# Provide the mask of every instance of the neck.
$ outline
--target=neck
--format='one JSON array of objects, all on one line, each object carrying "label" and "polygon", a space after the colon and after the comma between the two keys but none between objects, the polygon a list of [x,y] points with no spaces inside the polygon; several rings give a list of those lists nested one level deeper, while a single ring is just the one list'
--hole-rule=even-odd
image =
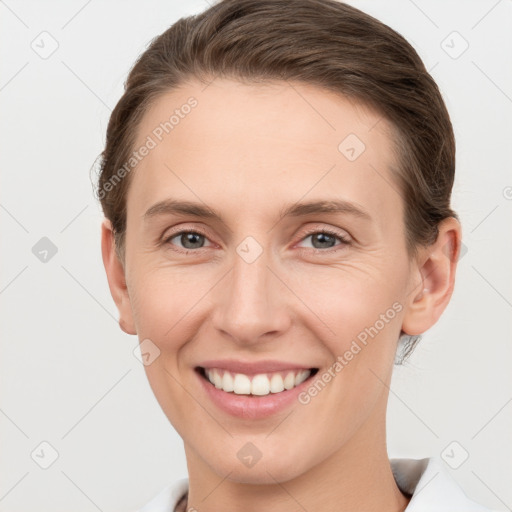
[{"label": "neck", "polygon": [[411,499],[402,493],[395,482],[387,453],[384,421],[385,407],[384,403],[384,411],[375,411],[377,419],[380,413],[381,421],[372,421],[371,417],[344,446],[297,477],[290,480],[266,484],[241,483],[231,480],[224,475],[217,475],[191,447],[185,444],[189,477],[188,503],[183,510],[199,510],[203,512],[235,512],[241,510],[248,512],[267,510],[274,512],[287,512],[292,509],[313,510],[321,510],[325,512],[351,512],[355,510],[369,512],[403,512]]}]

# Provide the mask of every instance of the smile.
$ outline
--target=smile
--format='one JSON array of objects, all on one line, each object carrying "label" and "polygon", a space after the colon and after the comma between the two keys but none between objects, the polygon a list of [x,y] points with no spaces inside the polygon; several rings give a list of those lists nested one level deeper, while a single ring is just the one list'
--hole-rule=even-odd
[{"label": "smile", "polygon": [[206,368],[198,367],[197,371],[216,388],[225,392],[240,395],[248,395],[263,396],[271,394],[277,394],[294,388],[298,386],[306,380],[318,372],[318,368],[302,369],[261,373],[254,375],[247,375],[243,373],[235,373],[224,369],[216,368]]}]

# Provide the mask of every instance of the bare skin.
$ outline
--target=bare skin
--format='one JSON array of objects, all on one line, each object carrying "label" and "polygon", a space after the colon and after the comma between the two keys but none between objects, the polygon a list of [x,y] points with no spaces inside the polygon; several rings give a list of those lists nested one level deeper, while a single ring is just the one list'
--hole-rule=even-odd
[{"label": "bare skin", "polygon": [[[399,330],[418,335],[434,325],[451,299],[462,228],[454,218],[442,222],[437,241],[411,261],[406,250],[402,202],[392,178],[391,166],[395,164],[387,121],[374,112],[337,95],[303,84],[244,85],[227,79],[217,79],[208,86],[193,82],[162,96],[144,116],[139,127],[136,147],[192,95],[199,103],[134,169],[127,199],[126,249],[124,267],[114,252],[111,225],[106,219],[102,227],[102,252],[110,289],[119,311],[121,329],[142,339],[150,339],[161,353],[145,370],[157,400],[184,442],[189,478],[188,506],[202,512],[321,510],[328,512],[403,512],[409,501],[393,479],[386,447],[386,408]],[[371,326],[395,304],[400,308],[367,344],[307,405],[297,403],[270,418],[247,421],[218,410],[205,394],[194,368],[206,359],[227,358],[248,360],[277,359],[319,368],[321,376],[365,328]],[[318,213],[280,218],[281,209],[301,201],[344,200],[367,212],[369,219],[348,212]],[[143,218],[146,211],[157,202],[170,198],[197,203],[217,211],[223,220],[169,213]],[[365,150],[352,162],[337,147],[351,133],[365,143]],[[250,235],[262,249],[261,255],[249,264],[235,250]],[[236,454],[249,441],[263,454],[256,465],[247,468]],[[178,231],[200,231],[192,246]],[[335,232],[325,240],[319,234],[324,228]]]}]

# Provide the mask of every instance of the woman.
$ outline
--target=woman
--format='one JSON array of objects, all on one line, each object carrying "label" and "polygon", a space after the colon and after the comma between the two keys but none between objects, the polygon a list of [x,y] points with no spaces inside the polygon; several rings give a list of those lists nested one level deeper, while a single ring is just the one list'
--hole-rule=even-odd
[{"label": "woman", "polygon": [[102,227],[102,253],[111,292],[119,311],[122,331],[139,336],[147,378],[164,412],[184,442],[189,477],[167,487],[143,511],[327,510],[350,511],[487,510],[468,499],[435,458],[420,460],[389,460],[386,447],[386,407],[397,348],[409,352],[420,335],[436,323],[452,296],[462,228],[449,204],[455,169],[455,144],[451,123],[439,90],[415,51],[397,32],[353,7],[331,0],[222,0],[200,15],[181,19],[151,43],[130,72],[124,94],[111,114],[97,191],[106,217]]}]

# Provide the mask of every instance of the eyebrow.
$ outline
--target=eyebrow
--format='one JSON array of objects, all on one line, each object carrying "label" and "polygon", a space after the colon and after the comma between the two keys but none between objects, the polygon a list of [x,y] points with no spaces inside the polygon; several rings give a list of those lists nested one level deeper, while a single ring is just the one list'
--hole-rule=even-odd
[{"label": "eyebrow", "polygon": [[[329,213],[334,214],[348,214],[369,221],[373,220],[371,215],[364,209],[360,206],[344,200],[320,200],[291,204],[281,209],[279,214],[280,218],[289,217],[297,217],[315,214]],[[221,215],[209,207],[203,204],[195,202],[172,199],[166,199],[155,204],[148,209],[143,216],[145,221],[160,215],[180,214],[191,215],[200,218],[205,218],[220,221],[218,222],[225,223]]]}]

